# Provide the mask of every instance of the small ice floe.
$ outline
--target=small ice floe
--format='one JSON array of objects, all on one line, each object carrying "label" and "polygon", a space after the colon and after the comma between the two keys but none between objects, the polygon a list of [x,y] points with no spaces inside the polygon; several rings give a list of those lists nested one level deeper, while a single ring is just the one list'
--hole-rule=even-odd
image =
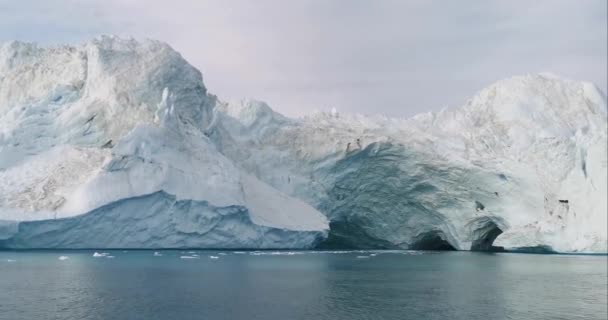
[{"label": "small ice floe", "polygon": [[67,260],[70,258],[66,256],[61,256],[57,259],[63,261],[65,260]]},{"label": "small ice floe", "polygon": [[407,255],[423,255],[424,253],[423,251],[409,250],[402,252],[402,254]]},{"label": "small ice floe", "polygon": [[281,251],[277,252],[273,252],[269,254],[274,255],[285,255],[290,256],[298,254],[302,254],[302,253],[290,251]]},{"label": "small ice floe", "polygon": [[362,259],[366,259],[370,257],[371,256],[358,256],[355,258]]},{"label": "small ice floe", "polygon": [[109,253],[104,252],[100,253],[98,252],[94,252],[93,257],[108,257],[109,255]]},{"label": "small ice floe", "polygon": [[219,256],[209,256],[210,259],[219,259]]},{"label": "small ice floe", "polygon": [[162,256],[162,254],[158,252],[154,252],[153,256]]},{"label": "small ice floe", "polygon": [[324,250],[320,251],[308,251],[305,253],[310,254],[343,254],[352,253],[352,251],[347,251],[343,250],[335,251]]},{"label": "small ice floe", "polygon": [[200,257],[196,256],[190,256],[186,255],[184,256],[180,256],[180,259],[197,259]]}]

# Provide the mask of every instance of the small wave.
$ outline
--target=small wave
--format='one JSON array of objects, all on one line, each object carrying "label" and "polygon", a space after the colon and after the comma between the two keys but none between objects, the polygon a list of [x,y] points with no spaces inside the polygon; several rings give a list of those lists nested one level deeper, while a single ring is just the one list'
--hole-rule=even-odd
[{"label": "small wave", "polygon": [[153,256],[162,256],[162,254],[158,252],[154,252]]},{"label": "small wave", "polygon": [[66,256],[61,256],[57,259],[60,260],[64,261],[62,260],[67,260],[70,258]]},{"label": "small wave", "polygon": [[219,256],[209,256],[210,259],[219,259]]},{"label": "small wave", "polygon": [[197,259],[200,257],[196,256],[180,256],[180,259]]}]

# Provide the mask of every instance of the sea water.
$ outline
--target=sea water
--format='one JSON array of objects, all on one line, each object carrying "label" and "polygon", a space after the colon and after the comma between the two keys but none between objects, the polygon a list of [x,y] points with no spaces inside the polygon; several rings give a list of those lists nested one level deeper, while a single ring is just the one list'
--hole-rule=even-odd
[{"label": "sea water", "polygon": [[0,251],[0,319],[144,319],[148,320],[165,319],[407,319],[607,319],[608,268],[606,256],[517,254],[501,253],[387,251],[274,251],[120,250],[64,251]]}]

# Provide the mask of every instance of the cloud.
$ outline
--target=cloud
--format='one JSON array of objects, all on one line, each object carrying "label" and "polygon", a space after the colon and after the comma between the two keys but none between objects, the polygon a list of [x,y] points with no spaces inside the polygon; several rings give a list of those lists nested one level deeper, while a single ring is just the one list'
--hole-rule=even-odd
[{"label": "cloud", "polygon": [[265,100],[276,109],[289,115],[303,115],[315,109],[327,110],[334,106],[341,111],[409,116],[418,113],[462,104],[477,91],[495,81],[512,75],[550,71],[573,79],[593,81],[605,90],[607,86],[606,1],[573,1],[548,0],[542,1],[403,1],[280,0],[182,1],[124,1],[114,0],[95,2],[49,0],[44,2],[0,2],[0,40],[18,39],[48,43],[81,42],[101,33],[160,39],[169,43],[202,71],[208,88],[222,98],[250,97]]}]

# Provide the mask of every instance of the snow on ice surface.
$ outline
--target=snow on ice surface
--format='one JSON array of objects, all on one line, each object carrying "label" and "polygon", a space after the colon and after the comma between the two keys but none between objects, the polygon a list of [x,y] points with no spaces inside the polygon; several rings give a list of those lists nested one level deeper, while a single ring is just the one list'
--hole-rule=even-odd
[{"label": "snow on ice surface", "polygon": [[[33,44],[13,42],[0,46],[0,247],[108,247],[309,248],[325,238],[327,247],[485,250],[494,245],[508,247],[548,247],[559,252],[606,252],[606,231],[606,98],[594,85],[542,74],[516,77],[500,81],[481,91],[461,108],[419,115],[410,119],[341,114],[335,110],[292,120],[275,112],[263,102],[251,101],[224,103],[207,93],[201,74],[166,44],[149,40],[141,42],[103,36],[79,47],[40,48]],[[328,237],[328,220],[333,224]]]},{"label": "snow on ice surface", "polygon": [[[261,103],[246,102],[235,105],[219,105],[219,120],[212,136],[223,153],[267,183],[311,204],[329,217],[339,244],[358,247],[436,249],[446,245],[459,249],[487,249],[497,235],[495,245],[509,248],[546,246],[561,252],[606,252],[606,97],[592,84],[539,75],[529,75],[503,80],[483,90],[461,108],[419,115],[411,119],[396,119],[332,113],[321,113],[287,122]],[[252,114],[265,121],[252,121]],[[496,228],[505,233],[498,237]]]},{"label": "snow on ice surface", "polygon": [[[130,224],[141,213],[121,212],[118,208],[155,213],[145,228],[154,223],[169,223],[158,227],[175,232],[155,239],[156,247],[170,247],[200,237],[199,246],[220,247],[238,244],[242,247],[310,247],[324,237],[328,230],[327,218],[306,203],[292,198],[244,173],[218,151],[205,135],[211,121],[215,98],[207,93],[200,73],[167,45],[156,41],[125,40],[114,37],[102,37],[80,47],[39,48],[35,45],[16,42],[4,44],[0,50],[0,176],[0,239],[7,239],[4,246],[84,247],[88,244],[94,247],[123,246],[144,247],[142,241],[156,235],[145,235],[145,229],[123,231],[130,228],[116,228],[115,222]],[[119,232],[119,238],[88,237],[84,231],[110,234]],[[75,230],[71,229],[72,224],[88,220],[91,225]],[[70,230],[62,234],[52,234],[49,229]],[[45,221],[26,226],[23,221]],[[130,201],[151,207],[135,207]],[[193,212],[192,207],[203,208],[201,212]],[[10,221],[21,222],[19,229]],[[264,204],[264,198],[277,203]],[[288,234],[284,242],[279,241],[284,234]],[[214,227],[223,228],[224,236]],[[196,232],[203,232],[210,237],[204,237]],[[107,220],[114,215],[115,221]]]}]

